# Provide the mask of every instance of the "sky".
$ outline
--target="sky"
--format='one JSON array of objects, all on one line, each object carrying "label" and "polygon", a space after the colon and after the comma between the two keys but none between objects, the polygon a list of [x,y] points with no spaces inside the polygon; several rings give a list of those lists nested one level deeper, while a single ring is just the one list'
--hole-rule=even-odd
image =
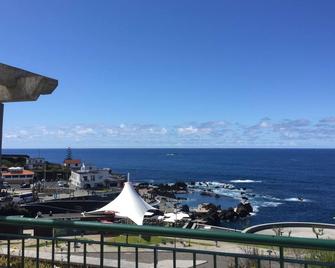
[{"label": "sky", "polygon": [[63,148],[69,146],[76,148],[125,147],[206,147],[224,148],[239,147],[276,147],[283,148],[290,147],[335,148],[335,112],[334,108],[335,92],[335,1],[329,0],[313,1],[307,0],[199,1],[189,0],[97,1],[61,0],[55,1],[33,0],[29,1],[11,0],[0,0],[0,62],[15,66],[58,79],[59,85],[52,95],[42,96],[37,102],[5,104],[3,148]]}]

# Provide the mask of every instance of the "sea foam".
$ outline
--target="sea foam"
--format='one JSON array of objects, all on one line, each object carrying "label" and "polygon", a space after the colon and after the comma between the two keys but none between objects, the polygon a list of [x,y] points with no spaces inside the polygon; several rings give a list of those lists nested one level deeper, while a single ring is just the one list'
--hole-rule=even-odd
[{"label": "sea foam", "polygon": [[302,198],[292,197],[293,198],[288,198],[284,199],[285,201],[292,202],[311,202],[311,200]]},{"label": "sea foam", "polygon": [[230,180],[231,183],[260,183],[262,182],[261,180],[257,180],[243,179],[245,180],[241,179],[238,179],[234,180]]}]

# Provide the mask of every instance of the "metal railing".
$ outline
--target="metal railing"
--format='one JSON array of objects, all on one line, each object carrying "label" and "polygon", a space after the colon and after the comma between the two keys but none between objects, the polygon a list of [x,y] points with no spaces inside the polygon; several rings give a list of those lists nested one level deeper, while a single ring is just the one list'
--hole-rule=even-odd
[{"label": "metal railing", "polygon": [[[76,221],[61,221],[46,219],[35,219],[12,216],[0,217],[0,257],[0,267],[43,267],[58,267],[160,267],[232,267],[236,268],[261,267],[281,268],[288,267],[335,267],[335,240],[289,237],[206,230],[193,230],[178,228],[172,228],[118,224],[106,224],[94,222]],[[3,231],[5,225],[18,230],[25,229],[24,232],[9,233]],[[35,235],[44,230],[52,230],[52,235]],[[127,241],[119,241],[120,235],[125,235]],[[71,235],[64,235],[65,230],[74,233]],[[74,234],[76,230],[80,237]]]}]

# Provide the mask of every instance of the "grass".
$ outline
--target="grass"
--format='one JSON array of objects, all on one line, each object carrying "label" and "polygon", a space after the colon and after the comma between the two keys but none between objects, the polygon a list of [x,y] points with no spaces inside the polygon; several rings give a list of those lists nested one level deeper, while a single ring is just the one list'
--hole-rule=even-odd
[{"label": "grass", "polygon": [[[331,263],[335,263],[335,253],[334,251],[330,251],[312,250],[308,250],[306,256],[306,260],[311,260],[325,262]],[[328,267],[326,266],[319,266],[309,265],[309,267],[314,268],[319,268]]]},{"label": "grass", "polygon": [[119,235],[121,236],[114,237],[107,240],[108,242],[121,243],[135,244],[150,245],[154,245],[156,246],[161,245],[172,244],[172,246],[175,242],[179,243],[178,242],[184,243],[184,245],[190,246],[194,245],[203,246],[213,246],[213,243],[203,242],[199,241],[185,240],[170,238],[159,236],[150,236],[146,238],[145,237],[128,235],[128,241],[126,235]]},{"label": "grass", "polygon": [[108,242],[121,243],[137,244],[148,245],[156,245],[170,243],[174,243],[174,239],[157,236],[151,236],[146,239],[144,237],[138,236],[128,236],[128,240],[126,235],[119,235],[121,236],[114,237],[107,240]]},{"label": "grass", "polygon": [[[21,261],[20,257],[11,257],[10,260],[10,268],[21,268]],[[35,268],[36,266],[36,261],[32,259],[28,258],[25,258],[24,261],[24,267],[27,268]],[[42,260],[40,260],[39,265],[40,268],[52,268],[52,266],[49,262]],[[7,258],[4,256],[0,256],[0,267],[7,267]],[[56,263],[55,267],[66,267],[68,266],[64,264]],[[81,265],[70,264],[72,265],[70,266],[74,268],[77,267],[81,267]]]}]

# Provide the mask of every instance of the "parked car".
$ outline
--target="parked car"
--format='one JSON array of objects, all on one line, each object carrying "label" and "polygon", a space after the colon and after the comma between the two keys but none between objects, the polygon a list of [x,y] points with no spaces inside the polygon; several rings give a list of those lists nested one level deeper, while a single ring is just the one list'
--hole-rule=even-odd
[{"label": "parked car", "polygon": [[21,203],[26,203],[34,201],[33,193],[31,192],[27,192],[23,193],[17,194],[13,196],[13,202],[16,203],[23,204]]},{"label": "parked car", "polygon": [[67,182],[63,181],[58,181],[57,185],[59,186],[57,187],[64,187],[68,188],[69,186],[69,184]]},{"label": "parked car", "polygon": [[3,189],[9,189],[10,188],[10,184],[9,186],[8,182],[3,182],[1,186],[0,184],[0,188]]},{"label": "parked car", "polygon": [[30,184],[24,183],[23,182],[20,186],[20,188],[30,188]]}]

